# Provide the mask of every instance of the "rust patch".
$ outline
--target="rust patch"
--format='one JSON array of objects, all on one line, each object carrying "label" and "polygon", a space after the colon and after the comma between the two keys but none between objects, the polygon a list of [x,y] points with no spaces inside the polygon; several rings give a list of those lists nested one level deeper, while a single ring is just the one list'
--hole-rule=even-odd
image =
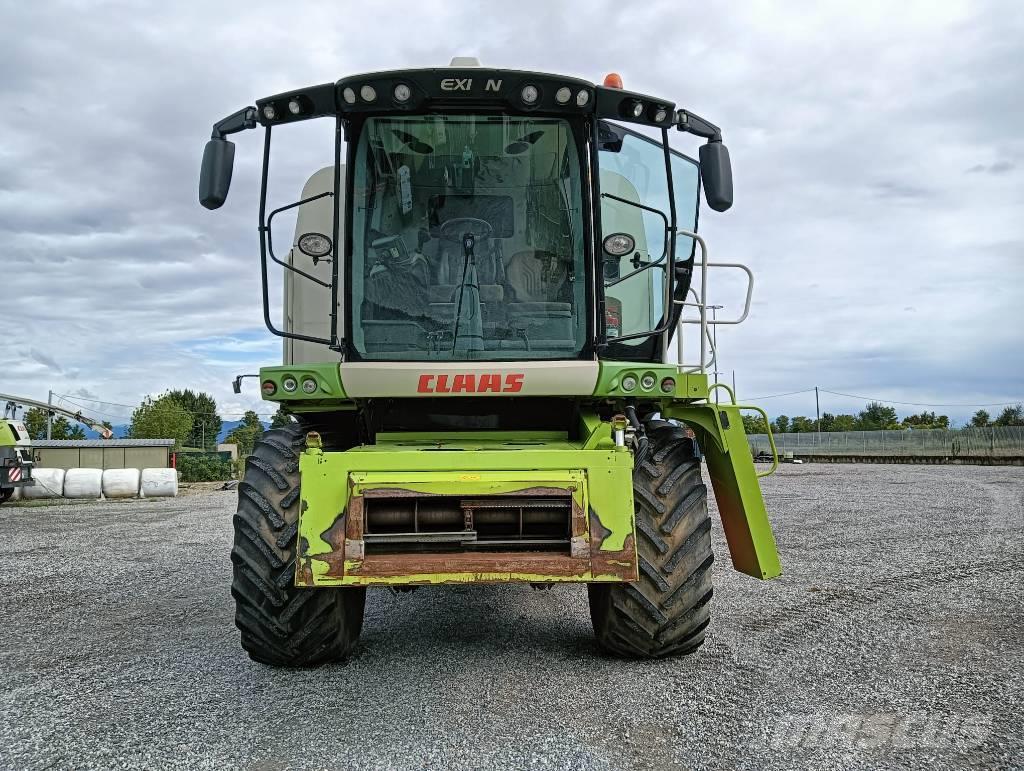
[{"label": "rust patch", "polygon": [[328,553],[313,555],[313,558],[326,562],[328,566],[327,575],[338,578],[343,577],[345,573],[344,554],[346,536],[347,518],[343,511],[335,520],[330,527],[320,534],[320,538],[330,545],[331,549]]},{"label": "rust patch", "polygon": [[347,524],[345,532],[345,537],[350,540],[362,540],[364,529],[364,500],[363,496],[350,496],[347,506]]},{"label": "rust patch", "polygon": [[367,555],[362,564],[350,570],[349,576],[397,577],[414,574],[463,573],[525,573],[529,574],[584,578],[590,569],[590,559],[580,559],[565,555],[536,552],[478,552],[466,553]]},{"label": "rust patch", "polygon": [[623,549],[618,551],[602,551],[600,547],[605,540],[611,533],[600,521],[595,512],[591,507],[589,514],[591,541],[591,560],[594,575],[612,575],[627,581],[633,581],[638,580],[638,569],[636,555],[634,534],[630,533],[623,542]]},{"label": "rust patch", "polygon": [[630,533],[624,541],[624,548],[620,551],[600,551],[596,546],[591,549],[591,559],[594,575],[611,575],[626,581],[635,581],[639,578],[636,558],[634,534]]},{"label": "rust patch", "polygon": [[313,579],[311,561],[311,557],[307,556],[308,546],[308,540],[304,537],[299,537],[297,541],[296,576],[296,584],[302,586],[313,586]]}]

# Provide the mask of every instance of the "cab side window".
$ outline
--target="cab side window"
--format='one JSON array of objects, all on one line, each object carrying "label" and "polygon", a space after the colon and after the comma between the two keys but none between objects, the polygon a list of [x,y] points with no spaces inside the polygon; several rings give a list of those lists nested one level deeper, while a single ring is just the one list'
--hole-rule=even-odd
[{"label": "cab side window", "polygon": [[[599,153],[602,237],[624,232],[634,240],[635,248],[619,258],[603,254],[606,301],[606,323],[609,339],[646,332],[657,328],[664,316],[668,240],[667,225],[670,220],[669,191],[663,148],[660,143],[611,124],[603,124],[602,145]],[[672,153],[672,171],[678,230],[693,230],[696,224],[697,196],[699,185],[698,166],[690,158]],[[675,260],[688,260],[693,248],[692,238],[678,237]],[[645,339],[636,338],[623,344],[641,344]]]}]

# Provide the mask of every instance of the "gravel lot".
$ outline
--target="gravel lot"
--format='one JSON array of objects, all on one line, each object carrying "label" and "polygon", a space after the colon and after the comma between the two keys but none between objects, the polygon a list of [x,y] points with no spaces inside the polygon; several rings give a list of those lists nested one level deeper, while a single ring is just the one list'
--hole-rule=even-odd
[{"label": "gravel lot", "polygon": [[0,619],[0,766],[15,768],[113,767],[376,768],[597,768],[988,767],[1021,767],[1024,750],[1020,712],[1024,697],[1024,468],[789,465],[764,483],[786,574],[774,582],[761,583],[732,572],[716,518],[716,594],[711,635],[698,655],[664,662],[622,662],[594,651],[583,587],[438,587],[407,594],[370,591],[361,648],[351,663],[308,671],[279,671],[251,663],[239,648],[233,623],[228,554],[235,493],[206,491],[172,500],[0,507]]}]

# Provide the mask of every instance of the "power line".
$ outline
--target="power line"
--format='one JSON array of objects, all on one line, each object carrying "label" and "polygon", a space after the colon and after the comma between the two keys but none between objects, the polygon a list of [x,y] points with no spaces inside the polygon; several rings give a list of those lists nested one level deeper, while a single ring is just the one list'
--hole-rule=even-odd
[{"label": "power line", "polygon": [[920,403],[903,401],[889,400],[875,397],[871,397],[831,391],[826,389],[819,389],[824,393],[869,401],[873,401],[882,403],[924,407],[999,407],[1014,406],[1019,402],[969,404],[970,403]]},{"label": "power line", "polygon": [[[53,394],[62,400],[75,407],[106,417],[110,417],[120,419],[130,419],[130,414],[109,412],[79,404],[72,399],[65,395],[57,394]],[[233,417],[244,416],[246,412],[203,412],[186,410],[190,415],[197,416],[208,416]],[[101,404],[108,404],[116,406],[122,406],[134,410],[141,405],[123,405],[112,402],[105,402],[98,400],[87,399],[87,401],[92,401]],[[257,415],[263,417],[271,417],[276,413],[262,413],[256,412]]]},{"label": "power line", "polygon": [[811,388],[808,388],[802,391],[792,391],[785,393],[774,393],[769,396],[754,396],[750,401],[762,401],[765,399],[776,399],[780,396],[793,396],[799,393],[810,393],[815,389]]}]

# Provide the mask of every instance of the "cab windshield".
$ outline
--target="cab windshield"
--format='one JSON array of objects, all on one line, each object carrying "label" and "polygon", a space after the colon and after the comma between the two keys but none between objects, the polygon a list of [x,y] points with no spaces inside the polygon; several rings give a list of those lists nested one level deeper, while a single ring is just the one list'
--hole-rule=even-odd
[{"label": "cab windshield", "polygon": [[581,354],[586,334],[586,308],[583,210],[579,153],[570,125],[564,119],[517,116],[433,115],[368,118],[360,133],[352,171],[351,214],[352,253],[350,286],[351,341],[357,353],[364,359],[439,360],[564,359]]}]

